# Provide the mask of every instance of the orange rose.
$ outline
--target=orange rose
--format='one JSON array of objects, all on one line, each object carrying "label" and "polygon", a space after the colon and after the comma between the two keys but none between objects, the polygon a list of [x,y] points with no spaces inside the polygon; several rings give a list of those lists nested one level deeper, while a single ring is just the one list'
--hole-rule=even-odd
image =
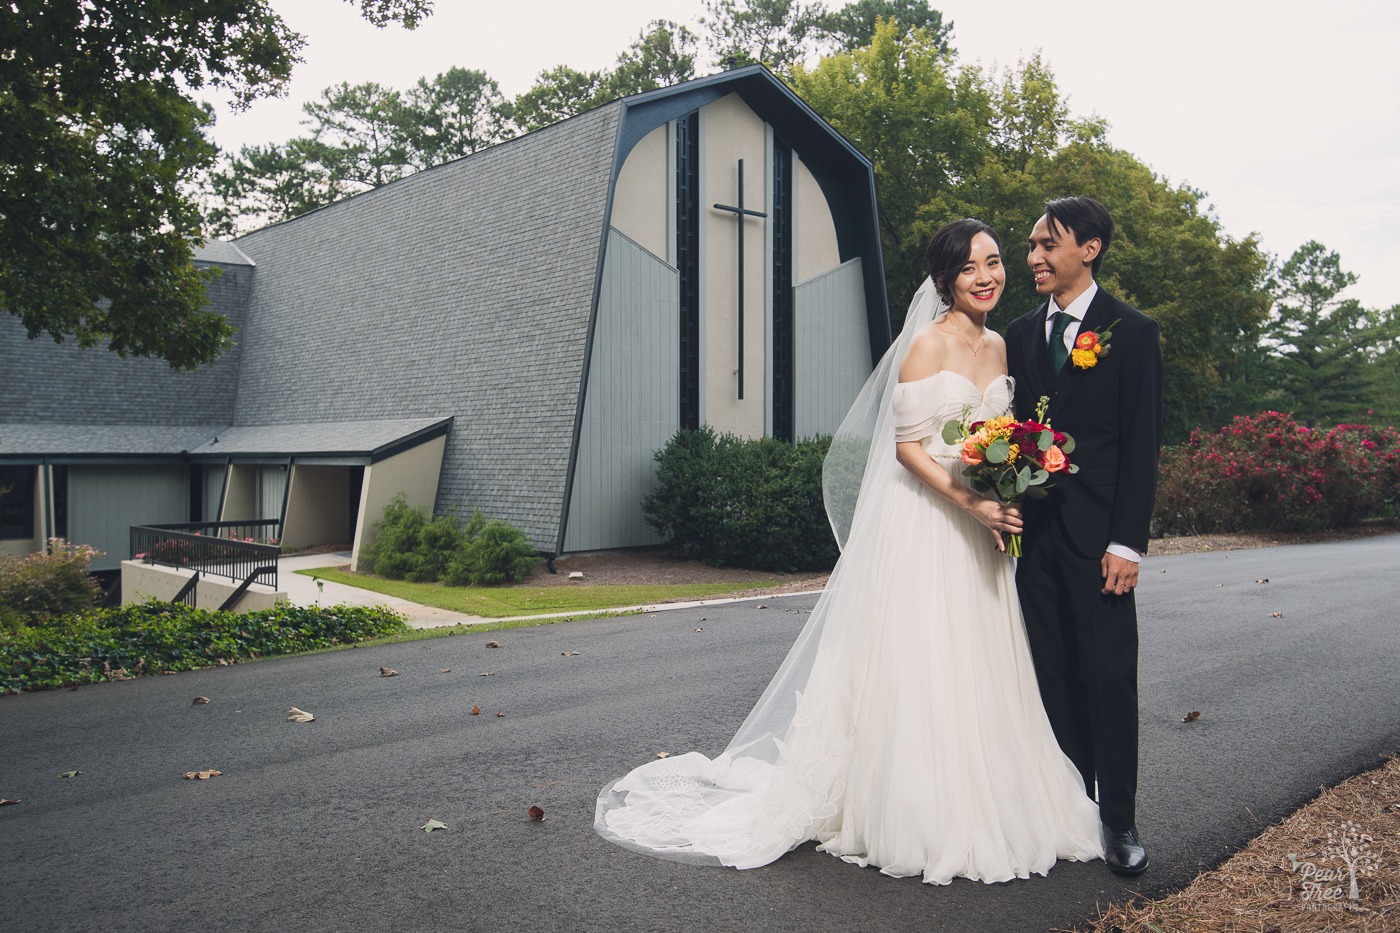
[{"label": "orange rose", "polygon": [[1057,472],[1065,470],[1067,465],[1067,458],[1059,446],[1052,445],[1045,452],[1042,458],[1042,467],[1049,472]]},{"label": "orange rose", "polygon": [[1098,335],[1090,330],[1079,335],[1076,340],[1075,345],[1078,349],[1085,350],[1093,350],[1098,346],[1099,340]]},{"label": "orange rose", "polygon": [[977,443],[975,439],[970,438],[963,443],[961,458],[964,463],[973,464],[982,462],[986,459],[983,451],[978,448]]}]

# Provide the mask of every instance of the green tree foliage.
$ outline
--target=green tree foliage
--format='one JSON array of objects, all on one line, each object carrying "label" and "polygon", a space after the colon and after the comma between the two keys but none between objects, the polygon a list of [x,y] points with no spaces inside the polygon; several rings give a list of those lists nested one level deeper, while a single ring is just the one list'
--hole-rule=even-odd
[{"label": "green tree foliage", "polygon": [[[0,9],[0,231],[0,305],[20,319],[31,339],[42,335],[88,347],[104,343],[119,355],[156,356],[183,370],[216,359],[232,335],[225,319],[204,309],[206,277],[192,266],[192,243],[202,236],[203,214],[188,191],[195,174],[212,163],[216,151],[206,137],[212,111],[190,95],[206,87],[228,89],[240,104],[284,89],[303,42],[263,0],[13,0]],[[430,0],[357,0],[363,16],[380,25],[394,19],[412,27],[431,9]]]},{"label": "green tree foliage", "polygon": [[732,58],[736,66],[761,62],[777,72],[785,73],[815,52],[819,19],[824,11],[820,4],[805,5],[793,0],[705,0],[706,15],[699,21],[707,33],[705,44],[714,59],[722,65]]},{"label": "green tree foliage", "polygon": [[1340,256],[1314,240],[1301,245],[1270,278],[1276,303],[1264,329],[1263,387],[1271,406],[1290,411],[1302,422],[1315,426],[1368,421],[1379,403],[1383,418],[1395,409],[1394,368],[1385,374],[1382,361],[1394,362],[1400,334],[1400,315],[1395,307],[1385,311],[1365,310],[1357,300],[1341,296],[1358,278],[1342,268]]},{"label": "green tree foliage", "polygon": [[235,234],[291,217],[495,144],[507,137],[506,105],[496,82],[480,71],[452,68],[403,92],[371,82],[357,85],[343,84],[324,90],[319,100],[304,104],[308,134],[280,144],[244,147],[208,177],[210,228],[218,235]]},{"label": "green tree foliage", "polygon": [[952,35],[952,22],[944,20],[942,13],[930,7],[926,0],[857,0],[837,10],[821,12],[815,16],[816,33],[832,45],[830,51],[850,51],[870,45],[873,40],[878,20],[893,21],[902,34],[914,29],[923,29],[942,51],[947,52]]},{"label": "green tree foliage", "polygon": [[687,27],[669,21],[655,20],[618,56],[614,69],[584,72],[563,64],[541,72],[533,86],[514,100],[508,109],[511,120],[520,132],[530,132],[622,97],[682,82],[695,76],[697,38]]}]

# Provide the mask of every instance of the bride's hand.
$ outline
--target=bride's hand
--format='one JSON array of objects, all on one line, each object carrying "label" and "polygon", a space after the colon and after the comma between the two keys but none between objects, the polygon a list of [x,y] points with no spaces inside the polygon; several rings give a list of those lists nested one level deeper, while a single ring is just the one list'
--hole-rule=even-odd
[{"label": "bride's hand", "polygon": [[1023,528],[1019,510],[991,499],[979,498],[969,510],[976,519],[989,529],[995,540],[999,550],[1005,552],[1004,534],[1020,534]]}]

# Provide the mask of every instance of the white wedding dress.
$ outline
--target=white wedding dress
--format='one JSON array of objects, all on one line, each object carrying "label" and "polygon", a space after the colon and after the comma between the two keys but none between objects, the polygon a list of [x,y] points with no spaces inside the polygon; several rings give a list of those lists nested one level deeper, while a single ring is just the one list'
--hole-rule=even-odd
[{"label": "white wedding dress", "polygon": [[[992,883],[1047,872],[1058,858],[1084,860],[1103,857],[1097,806],[1086,796],[1080,774],[1058,747],[1040,700],[1014,584],[1014,561],[996,550],[987,529],[901,468],[883,472],[884,492],[871,508],[857,508],[843,554],[791,655],[729,747],[713,761],[696,752],[647,763],[605,788],[599,797],[595,826],[605,838],[651,855],[749,868],[767,864],[806,840],[852,863],[943,885],[958,876]],[[978,421],[1010,410],[1012,380],[1000,376],[983,392],[961,375],[947,371],[892,388],[890,403],[896,440],[916,440],[951,473],[961,478],[958,450],[941,441],[942,426],[970,409]]]}]

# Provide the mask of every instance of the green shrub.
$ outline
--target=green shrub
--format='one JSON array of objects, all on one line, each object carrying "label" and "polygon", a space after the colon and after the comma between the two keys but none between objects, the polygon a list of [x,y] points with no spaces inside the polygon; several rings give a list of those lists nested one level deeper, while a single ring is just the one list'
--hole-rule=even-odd
[{"label": "green shrub", "polygon": [[59,538],[52,538],[47,551],[21,557],[11,556],[0,557],[0,628],[13,629],[23,626],[44,626],[54,619],[82,612],[95,606],[101,597],[101,586],[88,572],[91,560],[100,553],[86,545],[72,545]]},{"label": "green shrub", "polygon": [[0,635],[0,693],[129,678],[145,674],[196,669],[265,656],[284,655],[409,631],[400,615],[383,607],[300,607],[288,605],[246,614],[195,609],[179,604],[149,602],[62,618],[47,627],[25,627]]},{"label": "green shrub", "polygon": [[474,513],[461,545],[450,557],[442,577],[444,582],[454,585],[469,585],[480,586],[519,582],[542,560],[523,532],[500,520],[484,521],[478,513]]},{"label": "green shrub", "polygon": [[745,439],[704,428],[679,431],[656,456],[658,487],[642,500],[648,522],[675,547],[710,563],[785,571],[830,569],[839,554],[824,511],[821,484],[822,462],[830,443],[830,437],[811,438],[792,445],[771,438]]},{"label": "green shrub", "polygon": [[1297,423],[1290,415],[1272,412],[1237,417],[1217,432],[1194,431],[1185,445],[1165,450],[1161,460],[1154,523],[1160,533],[1192,534],[1222,532],[1308,531],[1351,524],[1366,519],[1395,515],[1400,484],[1400,433],[1393,429],[1344,424],[1325,433]]},{"label": "green shrub", "polygon": [[522,531],[498,520],[488,520],[475,512],[464,526],[454,515],[443,515],[429,520],[426,510],[409,507],[399,495],[385,509],[374,545],[361,555],[361,565],[367,571],[387,578],[423,582],[443,581],[455,585],[488,585],[519,581],[542,559]]}]

